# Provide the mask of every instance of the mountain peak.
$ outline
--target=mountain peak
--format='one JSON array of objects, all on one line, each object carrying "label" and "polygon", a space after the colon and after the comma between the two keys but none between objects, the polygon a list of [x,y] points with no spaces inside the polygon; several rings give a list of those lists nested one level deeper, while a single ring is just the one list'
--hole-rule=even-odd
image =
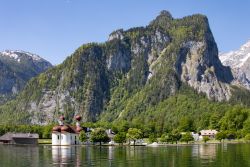
[{"label": "mountain peak", "polygon": [[51,63],[43,59],[39,56],[35,54],[33,54],[29,52],[18,50],[6,50],[2,52],[0,52],[0,72],[1,70],[0,78],[2,78],[2,80],[0,80],[0,104],[4,102],[8,99],[13,97],[16,94],[23,89],[28,80],[34,77],[52,67]]},{"label": "mountain peak", "polygon": [[170,19],[174,19],[173,18],[170,12],[165,10],[161,11],[159,16],[157,17],[162,16],[160,17],[165,17]]},{"label": "mountain peak", "polygon": [[249,39],[246,43],[241,46],[240,50],[243,50],[250,49],[250,41]]},{"label": "mountain peak", "polygon": [[248,89],[250,89],[250,48],[250,40],[243,44],[238,50],[234,51],[231,51],[227,53],[221,53],[219,56],[220,59],[224,66],[230,66],[233,72],[236,82],[240,84],[244,87]]},{"label": "mountain peak", "polygon": [[155,26],[168,27],[170,26],[170,24],[174,18],[171,16],[173,15],[169,14],[171,13],[165,10],[161,11],[159,15],[152,21],[150,23],[151,26]]},{"label": "mountain peak", "polygon": [[250,57],[250,39],[249,41],[242,45],[239,50],[233,51],[231,51],[227,53],[221,53],[220,55],[220,59],[224,65],[229,66],[231,66],[233,68],[240,68],[247,62]]},{"label": "mountain peak", "polygon": [[0,56],[3,56],[8,57],[17,61],[20,62],[20,58],[24,56],[28,56],[30,58],[34,61],[45,61],[44,59],[37,55],[26,51],[20,50],[6,50],[2,52],[0,52]]}]

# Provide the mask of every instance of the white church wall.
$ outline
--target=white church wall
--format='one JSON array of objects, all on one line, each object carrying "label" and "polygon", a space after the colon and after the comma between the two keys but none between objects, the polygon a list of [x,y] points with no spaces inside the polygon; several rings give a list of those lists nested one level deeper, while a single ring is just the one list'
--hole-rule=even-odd
[{"label": "white church wall", "polygon": [[60,133],[52,133],[52,145],[61,145],[61,137]]}]

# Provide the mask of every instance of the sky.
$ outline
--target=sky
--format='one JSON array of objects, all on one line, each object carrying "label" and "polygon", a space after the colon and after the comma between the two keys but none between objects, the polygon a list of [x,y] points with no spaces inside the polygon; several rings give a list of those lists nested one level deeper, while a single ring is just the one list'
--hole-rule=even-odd
[{"label": "sky", "polygon": [[238,49],[241,45],[250,40],[250,23],[249,19],[250,15],[250,0],[0,0],[0,52],[7,49],[16,50],[22,50],[37,54],[49,61],[54,65],[62,63],[66,57],[71,55],[77,48],[83,44],[91,42],[104,42],[108,39],[108,35],[113,31],[121,28],[126,29],[138,26],[145,26],[159,14],[161,10],[166,10],[170,12],[174,18],[179,18],[198,13],[206,15],[208,17],[211,29],[213,33],[220,52],[225,52]]}]

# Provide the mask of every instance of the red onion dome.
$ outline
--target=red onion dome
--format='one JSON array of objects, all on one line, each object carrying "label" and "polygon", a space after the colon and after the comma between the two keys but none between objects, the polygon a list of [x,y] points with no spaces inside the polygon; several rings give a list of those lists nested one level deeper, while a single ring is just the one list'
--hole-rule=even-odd
[{"label": "red onion dome", "polygon": [[84,129],[82,127],[78,126],[76,128],[76,132],[78,132],[78,133],[82,131]]},{"label": "red onion dome", "polygon": [[79,115],[78,115],[74,118],[78,121],[81,121],[82,117]]},{"label": "red onion dome", "polygon": [[52,131],[57,132],[61,132],[61,126],[54,126],[52,129]]},{"label": "red onion dome", "polygon": [[62,121],[66,120],[64,119],[66,118],[62,115],[58,118]]}]

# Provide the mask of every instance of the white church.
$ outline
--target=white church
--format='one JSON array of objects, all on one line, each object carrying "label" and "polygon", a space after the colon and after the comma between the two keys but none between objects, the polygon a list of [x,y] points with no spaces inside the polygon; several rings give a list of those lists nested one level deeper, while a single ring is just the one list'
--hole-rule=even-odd
[{"label": "white church", "polygon": [[87,130],[86,128],[84,129],[80,126],[81,116],[79,116],[79,115],[75,117],[76,121],[76,125],[75,127],[68,125],[67,126],[64,122],[65,119],[64,116],[61,116],[59,121],[59,125],[54,127],[53,126],[52,133],[52,145],[74,145],[81,144],[81,142],[79,140],[79,133],[82,131]]}]

